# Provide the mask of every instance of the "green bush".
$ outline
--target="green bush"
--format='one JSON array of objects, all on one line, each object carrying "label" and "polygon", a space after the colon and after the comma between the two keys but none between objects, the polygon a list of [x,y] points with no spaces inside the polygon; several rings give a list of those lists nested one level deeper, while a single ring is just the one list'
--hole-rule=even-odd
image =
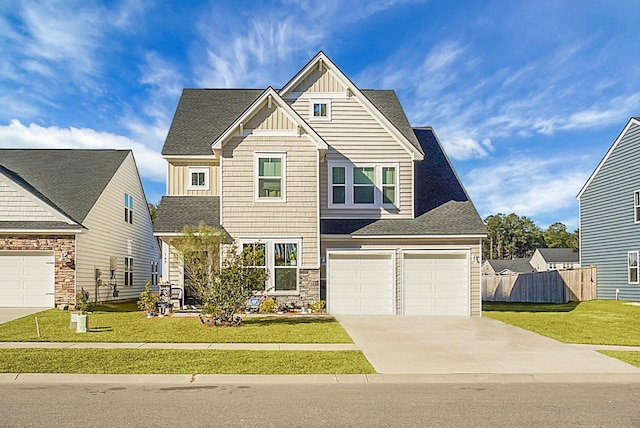
[{"label": "green bush", "polygon": [[259,310],[260,313],[271,313],[275,312],[275,300],[271,298],[269,298],[264,300],[260,303]]}]

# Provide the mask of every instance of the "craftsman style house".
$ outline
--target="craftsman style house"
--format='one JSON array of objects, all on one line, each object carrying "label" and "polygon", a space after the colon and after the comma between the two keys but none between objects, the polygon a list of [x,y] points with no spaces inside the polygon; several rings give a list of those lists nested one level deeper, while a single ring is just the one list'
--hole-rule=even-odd
[{"label": "craftsman style house", "polygon": [[580,262],[582,266],[597,265],[597,296],[601,299],[611,299],[640,300],[640,173],[636,168],[640,159],[638,148],[640,144],[640,118],[631,118],[589,178],[577,196],[580,209]]},{"label": "craftsman style house", "polygon": [[153,235],[151,219],[133,155],[130,150],[0,149],[0,307],[66,307],[74,304],[76,291],[84,289],[92,301],[138,298],[147,280],[157,281],[160,258],[160,249]]},{"label": "craftsman style house", "polygon": [[162,240],[163,279],[184,288],[184,277],[170,242],[187,225],[196,225],[201,221],[224,230],[239,247],[259,242],[266,254],[264,264],[271,272],[265,287],[268,294],[299,305],[325,298],[330,313],[480,315],[480,269],[481,241],[487,231],[431,128],[412,128],[393,90],[362,90],[355,86],[325,54],[320,52],[281,89],[184,89],[162,152],[168,164],[167,194],[159,205],[153,233]]}]

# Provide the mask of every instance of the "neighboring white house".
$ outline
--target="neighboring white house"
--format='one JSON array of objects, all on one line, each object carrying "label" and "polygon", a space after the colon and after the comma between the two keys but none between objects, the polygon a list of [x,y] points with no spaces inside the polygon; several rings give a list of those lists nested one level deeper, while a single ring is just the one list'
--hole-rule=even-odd
[{"label": "neighboring white house", "polygon": [[147,203],[132,152],[128,150],[70,150],[0,149],[0,307],[46,307],[74,305],[76,292],[82,288],[89,292],[91,301],[136,298],[144,288],[146,279],[157,283],[160,257],[160,249],[152,231],[152,225]]},{"label": "neighboring white house", "polygon": [[240,247],[258,241],[266,253],[264,265],[271,272],[264,291],[278,299],[302,305],[325,298],[330,312],[338,314],[419,314],[479,316],[481,312],[480,273],[481,242],[487,231],[431,128],[412,128],[393,90],[361,90],[321,51],[281,89],[184,89],[162,152],[168,164],[168,193],[159,204],[154,231],[162,241],[164,277],[181,288],[185,282],[170,241],[188,224],[195,226],[201,221],[224,230]]},{"label": "neighboring white house", "polygon": [[561,269],[570,269],[580,267],[579,253],[569,248],[541,248],[536,249],[529,262],[537,272]]}]

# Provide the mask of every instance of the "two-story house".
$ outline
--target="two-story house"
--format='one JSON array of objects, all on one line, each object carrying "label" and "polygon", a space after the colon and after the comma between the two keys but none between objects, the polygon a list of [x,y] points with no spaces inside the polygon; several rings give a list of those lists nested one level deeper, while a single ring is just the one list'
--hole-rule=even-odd
[{"label": "two-story house", "polygon": [[535,251],[530,260],[530,264],[539,272],[562,269],[571,269],[580,267],[579,253],[570,248],[538,248]]},{"label": "two-story house", "polygon": [[163,243],[163,279],[184,288],[183,273],[170,243],[186,224],[196,225],[201,221],[223,229],[241,247],[258,241],[266,253],[265,264],[270,273],[265,288],[271,296],[301,304],[325,298],[330,313],[481,315],[480,274],[481,241],[487,231],[431,128],[412,128],[393,90],[359,90],[325,54],[320,52],[281,89],[184,89],[162,152],[168,166],[167,194],[159,204],[154,231]]},{"label": "two-story house", "polygon": [[76,291],[83,289],[88,292],[92,301],[138,298],[147,280],[156,282],[159,274],[160,250],[157,240],[153,235],[151,219],[132,151],[128,150],[15,149],[0,149],[0,307],[65,307],[75,304]]},{"label": "two-story house", "polygon": [[640,159],[640,118],[631,118],[591,175],[577,196],[580,209],[580,262],[582,266],[597,265],[597,296],[601,299],[611,299],[640,300],[640,173],[636,168]]}]

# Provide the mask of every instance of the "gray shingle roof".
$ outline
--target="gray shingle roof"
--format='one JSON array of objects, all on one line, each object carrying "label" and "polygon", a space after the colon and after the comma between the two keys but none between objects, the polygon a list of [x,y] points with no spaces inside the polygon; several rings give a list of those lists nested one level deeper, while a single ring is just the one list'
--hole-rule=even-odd
[{"label": "gray shingle roof", "polygon": [[154,224],[154,233],[174,233],[182,231],[185,225],[196,226],[201,222],[205,222],[208,226],[220,227],[219,209],[220,209],[220,196],[163,196],[157,208],[156,216]]},{"label": "gray shingle roof", "polygon": [[131,150],[89,150],[67,149],[0,149],[0,173],[4,173],[53,207],[79,223],[83,221]]},{"label": "gray shingle roof", "polygon": [[538,250],[543,257],[547,263],[579,263],[579,253],[569,248],[539,248]]},{"label": "gray shingle roof", "polygon": [[[261,89],[184,89],[178,105],[162,151],[164,156],[177,155],[212,155],[211,144],[265,91]],[[420,152],[421,150],[418,140],[412,130],[394,91],[390,90],[364,90],[363,93]]]},{"label": "gray shingle roof", "polygon": [[513,272],[519,273],[534,272],[536,271],[530,263],[528,258],[518,258],[511,260],[486,260],[497,274],[498,273],[505,270],[509,270]]},{"label": "gray shingle roof", "polygon": [[69,224],[64,222],[42,221],[0,221],[0,231],[13,230],[57,230],[64,231],[62,230],[76,231],[79,229],[79,225]]}]

